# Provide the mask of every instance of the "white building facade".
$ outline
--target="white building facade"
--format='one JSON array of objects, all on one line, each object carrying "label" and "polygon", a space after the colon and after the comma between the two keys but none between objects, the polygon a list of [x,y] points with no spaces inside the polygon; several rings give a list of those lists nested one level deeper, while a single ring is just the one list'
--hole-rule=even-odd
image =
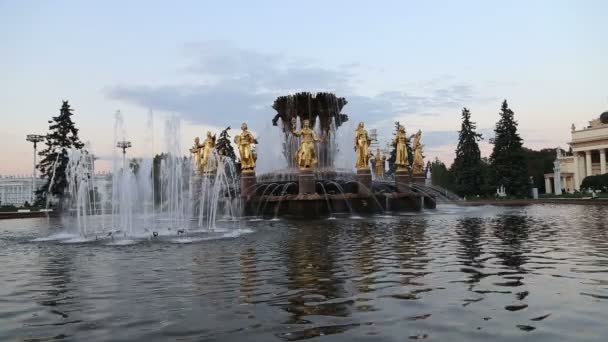
[{"label": "white building facade", "polygon": [[[572,125],[570,146],[572,153],[568,155],[557,155],[554,173],[545,174],[545,184],[547,193],[551,193],[570,192],[579,191],[582,182],[585,177],[595,175],[606,174],[608,168],[606,155],[608,148],[608,111],[602,114],[600,118],[590,121],[588,127],[578,130]],[[561,186],[561,190],[556,188]]]},{"label": "white building facade", "polygon": [[[35,190],[37,190],[44,185],[46,181],[45,179],[37,178],[33,181],[31,176],[23,175],[0,175],[0,205],[4,205],[23,206],[26,202],[32,205],[35,200]],[[110,173],[105,172],[95,173],[94,183],[95,187],[104,199],[104,201],[109,201],[111,198],[112,184],[112,178]]]},{"label": "white building facade", "polygon": [[8,176],[0,176],[0,205],[6,205],[23,206],[26,202],[32,205],[34,197],[34,192],[45,183],[45,180],[38,178],[33,180],[31,176],[23,175],[10,175]]}]

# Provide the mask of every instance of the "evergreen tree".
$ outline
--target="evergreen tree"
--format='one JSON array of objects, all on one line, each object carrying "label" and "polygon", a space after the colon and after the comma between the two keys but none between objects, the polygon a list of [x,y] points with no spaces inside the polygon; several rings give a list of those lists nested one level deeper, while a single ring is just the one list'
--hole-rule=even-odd
[{"label": "evergreen tree", "polygon": [[482,139],[482,135],[476,132],[476,124],[470,120],[471,116],[470,112],[467,108],[463,108],[462,113],[462,124],[459,133],[459,140],[456,151],[456,157],[452,169],[455,191],[461,196],[471,196],[480,194],[483,183],[482,173],[481,156],[478,141]]},{"label": "evergreen tree", "polygon": [[227,132],[232,128],[229,126],[221,131],[220,135],[216,143],[216,149],[218,154],[229,158],[236,162],[237,158],[233,147],[230,140],[230,136]]},{"label": "evergreen tree", "polygon": [[41,172],[41,177],[47,179],[46,183],[37,192],[37,201],[40,205],[45,203],[47,194],[50,194],[61,202],[64,197],[68,182],[66,175],[66,167],[68,163],[68,151],[72,148],[81,149],[85,146],[80,140],[78,136],[78,130],[75,126],[72,120],[73,111],[70,107],[68,101],[63,101],[59,116],[52,117],[49,121],[49,132],[46,136],[46,148],[38,154],[42,157],[37,167]]},{"label": "evergreen tree", "polygon": [[[231,129],[229,125],[228,127],[221,131],[220,135],[216,142],[216,149],[219,155],[223,156],[231,160],[233,166],[234,164],[237,174],[241,173],[240,172],[240,161],[237,161],[237,157],[234,149],[231,143],[230,136],[227,132]],[[229,174],[229,170],[231,169],[230,163],[225,163],[226,169],[227,174]]]},{"label": "evergreen tree", "polygon": [[495,188],[503,184],[508,195],[519,197],[526,197],[528,194],[527,166],[522,141],[517,131],[517,123],[514,119],[514,113],[509,107],[505,99],[501,108],[500,119],[496,125],[495,130],[495,136],[492,142],[494,145],[493,151],[490,157],[492,184]]},{"label": "evergreen tree", "polygon": [[430,163],[431,174],[433,186],[434,185],[441,187],[445,189],[452,190],[455,188],[453,183],[454,179],[453,174],[446,166],[442,161],[435,157],[435,160]]}]

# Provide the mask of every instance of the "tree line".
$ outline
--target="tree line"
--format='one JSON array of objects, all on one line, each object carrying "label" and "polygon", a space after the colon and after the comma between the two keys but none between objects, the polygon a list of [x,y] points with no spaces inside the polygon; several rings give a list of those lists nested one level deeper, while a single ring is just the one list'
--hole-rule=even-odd
[{"label": "tree line", "polygon": [[487,158],[481,156],[479,143],[483,138],[482,134],[478,133],[476,123],[471,120],[471,111],[465,107],[462,111],[462,120],[458,143],[453,164],[449,168],[437,158],[430,164],[433,180],[433,184],[441,186],[454,192],[463,197],[482,196],[493,196],[499,187],[503,186],[507,195],[520,198],[529,196],[532,186],[544,191],[544,174],[552,171],[555,158],[555,149],[543,149],[536,151],[523,147],[523,141],[518,132],[518,124],[514,117],[514,113],[505,99],[500,107],[499,118],[494,129],[494,137],[488,141],[494,146],[491,155]]}]

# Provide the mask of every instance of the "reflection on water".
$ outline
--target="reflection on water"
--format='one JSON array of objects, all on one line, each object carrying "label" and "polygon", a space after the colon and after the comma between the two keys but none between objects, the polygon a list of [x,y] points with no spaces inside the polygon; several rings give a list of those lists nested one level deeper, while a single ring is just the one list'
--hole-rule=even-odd
[{"label": "reflection on water", "polygon": [[62,232],[61,222],[38,219],[0,221],[0,340],[38,341],[59,340],[129,341],[204,340],[239,341],[293,341],[311,338],[342,341],[363,340],[400,341],[409,339],[470,341],[474,340],[601,341],[608,333],[608,238],[607,207],[542,205],[517,208],[469,208],[445,207],[420,215],[315,221],[311,222],[261,221],[247,223],[253,234],[177,245],[168,240],[145,240],[129,246],[110,246],[95,242],[71,244],[32,240]]}]

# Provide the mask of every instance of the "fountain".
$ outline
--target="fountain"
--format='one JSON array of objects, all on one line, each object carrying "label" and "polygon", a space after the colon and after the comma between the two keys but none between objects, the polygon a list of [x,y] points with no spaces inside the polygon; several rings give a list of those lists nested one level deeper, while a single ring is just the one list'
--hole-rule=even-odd
[{"label": "fountain", "polygon": [[[221,155],[215,149],[215,136],[209,137],[205,158],[194,165],[191,159],[183,156],[180,142],[181,121],[177,118],[168,118],[165,123],[165,152],[157,156],[153,155],[152,116],[148,120],[148,133],[144,143],[150,148],[144,157],[130,160],[125,157],[127,148],[131,146],[125,139],[126,134],[122,114],[117,111],[115,121],[114,146],[122,147],[122,153],[113,153],[111,185],[108,191],[95,182],[92,165],[94,161],[88,144],[83,150],[74,149],[67,151],[69,162],[66,168],[69,217],[75,217],[78,239],[105,239],[129,241],[134,238],[161,238],[165,236],[183,238],[193,234],[217,234],[240,229],[237,219],[242,213],[236,166],[232,160]],[[222,226],[218,228],[217,221],[222,221]],[[206,171],[201,173],[203,162]]]},{"label": "fountain", "polygon": [[[266,171],[255,178],[250,170],[246,179],[241,176],[241,189],[244,200],[243,208],[246,215],[273,217],[282,216],[300,218],[332,217],[341,213],[352,215],[407,211],[418,211],[424,208],[436,208],[435,194],[425,190],[424,181],[420,185],[421,162],[424,168],[420,130],[414,137],[414,152],[410,174],[409,156],[405,145],[408,139],[403,129],[401,142],[402,162],[398,169],[393,182],[387,181],[382,172],[376,171],[377,178],[373,179],[370,168],[369,137],[363,123],[359,124],[349,143],[340,142],[338,129],[348,123],[348,116],[340,112],[348,101],[329,93],[315,93],[302,92],[294,95],[277,97],[272,107],[278,112],[272,120],[272,125],[278,127],[282,140],[279,145],[273,140],[275,148],[279,147],[285,162],[283,168]],[[347,154],[351,141],[355,141],[356,159],[349,167],[336,167],[339,156]],[[383,163],[386,158],[379,155],[376,160]]]},{"label": "fountain", "polygon": [[[177,118],[168,118],[164,126],[165,140],[164,153],[154,156],[153,117],[150,113],[144,147],[147,152],[143,158],[126,160],[126,149],[132,146],[127,139],[121,112],[116,113],[114,144],[122,149],[122,155],[116,150],[113,157],[111,190],[105,191],[96,183],[91,171],[94,159],[87,146],[85,150],[71,150],[67,169],[70,206],[80,237],[92,238],[129,239],[141,237],[186,236],[190,234],[211,233],[224,230],[226,222],[232,222],[231,227],[238,230],[242,216],[277,219],[281,217],[306,218],[333,218],[341,214],[356,217],[365,214],[422,210],[436,207],[436,193],[424,185],[424,166],[420,131],[408,138],[404,129],[400,129],[393,142],[397,152],[394,180],[384,176],[384,157],[378,150],[374,156],[369,149],[371,140],[362,121],[355,129],[348,122],[349,117],[341,112],[347,101],[332,94],[303,92],[277,98],[273,106],[277,113],[272,121],[276,133],[267,132],[259,139],[262,143],[258,149],[258,140],[244,123],[234,140],[239,156],[238,162],[216,146],[216,136],[208,131],[203,142],[197,137],[190,149],[191,157],[184,157],[181,142],[181,121]],[[261,173],[256,175],[258,151],[270,161],[261,160]],[[414,138],[412,156],[407,149],[408,140]],[[99,213],[101,224],[92,222]],[[270,141],[273,134],[278,141]],[[221,220],[223,227],[217,225]]]}]

